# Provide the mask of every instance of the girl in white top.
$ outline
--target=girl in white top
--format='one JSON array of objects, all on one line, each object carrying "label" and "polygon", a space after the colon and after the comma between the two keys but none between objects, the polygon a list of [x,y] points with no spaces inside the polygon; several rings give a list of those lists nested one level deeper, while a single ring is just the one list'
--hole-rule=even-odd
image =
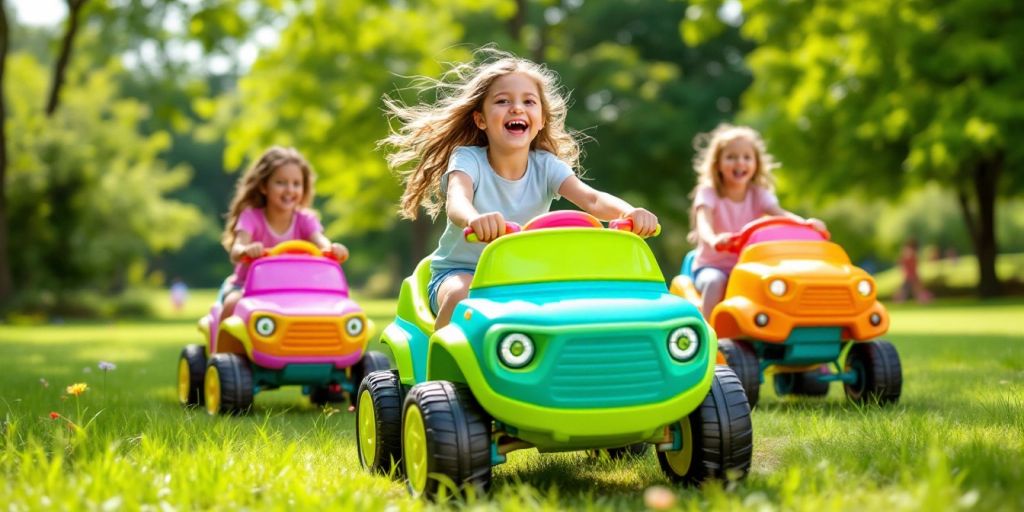
[{"label": "girl in white top", "polygon": [[439,98],[436,103],[408,106],[386,97],[387,112],[401,124],[399,129],[380,142],[394,149],[386,156],[390,166],[404,175],[405,189],[401,204],[401,216],[415,220],[421,206],[434,218],[443,208],[447,214],[447,225],[431,264],[432,279],[429,287],[431,306],[436,312],[436,329],[448,324],[455,305],[466,297],[483,244],[466,243],[461,230],[469,225],[482,243],[493,240],[504,232],[506,219],[520,223],[547,211],[555,197],[562,196],[599,219],[630,218],[633,222],[633,232],[644,237],[654,233],[658,219],[650,212],[584,184],[573,171],[580,157],[579,144],[565,126],[566,100],[559,90],[555,74],[544,66],[492,49],[485,49],[483,62],[456,65],[447,76],[453,80],[431,82]]}]

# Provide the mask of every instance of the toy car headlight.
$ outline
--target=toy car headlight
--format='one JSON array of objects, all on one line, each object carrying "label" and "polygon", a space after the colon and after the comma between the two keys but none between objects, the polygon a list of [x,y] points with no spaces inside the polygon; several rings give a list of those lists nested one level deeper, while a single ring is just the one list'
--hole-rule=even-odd
[{"label": "toy car headlight", "polygon": [[700,347],[700,337],[697,331],[692,327],[687,326],[678,328],[672,331],[668,338],[668,350],[673,359],[682,362],[690,361],[696,354]]},{"label": "toy car headlight", "polygon": [[527,335],[520,333],[512,333],[503,337],[500,342],[498,348],[498,355],[502,363],[511,368],[516,369],[524,367],[531,362],[535,352],[535,346],[533,341]]},{"label": "toy car headlight", "polygon": [[258,317],[255,323],[255,329],[257,334],[264,337],[269,337],[273,335],[276,329],[276,322],[270,317],[266,316]]},{"label": "toy car headlight", "polygon": [[860,295],[864,297],[868,297],[872,292],[873,287],[871,281],[867,279],[862,279],[857,284],[857,290]]},{"label": "toy car headlight", "polygon": [[359,336],[363,331],[365,325],[363,319],[359,317],[352,317],[346,321],[345,328],[346,332],[349,336],[354,337]]},{"label": "toy car headlight", "polygon": [[781,279],[773,279],[769,284],[769,290],[771,294],[777,297],[781,297],[785,295],[788,289],[786,282]]}]

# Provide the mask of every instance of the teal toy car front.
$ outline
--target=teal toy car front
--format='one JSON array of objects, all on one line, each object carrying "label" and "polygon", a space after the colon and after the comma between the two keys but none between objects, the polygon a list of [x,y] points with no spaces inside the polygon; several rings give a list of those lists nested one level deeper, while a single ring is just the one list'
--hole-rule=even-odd
[{"label": "teal toy car front", "polygon": [[749,468],[752,437],[747,403],[737,378],[727,367],[716,367],[716,338],[697,311],[689,302],[669,294],[652,253],[642,239],[628,232],[590,227],[561,227],[532,230],[533,221],[523,232],[499,238],[484,249],[467,299],[457,306],[451,324],[435,332],[425,289],[430,276],[428,259],[403,283],[397,319],[385,329],[381,341],[392,353],[398,370],[376,372],[367,377],[358,394],[357,436],[361,463],[367,468],[386,471],[398,460],[413,493],[433,496],[439,482],[429,474],[443,474],[457,485],[488,486],[492,465],[503,462],[507,452],[532,446],[543,452],[609,448],[613,454],[655,443],[662,466],[672,478],[689,482],[744,473]]}]

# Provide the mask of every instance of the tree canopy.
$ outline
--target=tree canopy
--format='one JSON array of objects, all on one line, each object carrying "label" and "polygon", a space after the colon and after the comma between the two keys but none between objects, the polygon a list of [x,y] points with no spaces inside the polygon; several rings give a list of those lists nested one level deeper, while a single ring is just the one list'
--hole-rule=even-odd
[{"label": "tree canopy", "polygon": [[[864,195],[892,197],[932,180],[957,192],[964,219],[979,258],[982,295],[998,294],[999,284],[995,272],[995,197],[1019,192],[1024,182],[1022,174],[1004,171],[1018,167],[1024,159],[1024,147],[1014,142],[1024,136],[1024,76],[1019,73],[1024,46],[1024,4],[1006,0],[827,2],[796,3],[779,0],[753,0],[743,3],[742,34],[758,45],[747,59],[755,80],[743,98],[742,119],[763,129],[770,145],[785,163],[789,184],[804,193],[835,197],[857,191]],[[723,2],[715,0],[697,0],[700,13],[686,22],[684,31],[697,43],[722,25],[714,19]]]}]

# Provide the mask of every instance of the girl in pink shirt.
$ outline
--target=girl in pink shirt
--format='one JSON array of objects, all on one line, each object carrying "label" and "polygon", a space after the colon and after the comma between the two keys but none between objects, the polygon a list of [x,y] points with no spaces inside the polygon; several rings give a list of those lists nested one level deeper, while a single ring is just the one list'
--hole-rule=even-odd
[{"label": "girl in pink shirt", "polygon": [[[803,222],[802,218],[781,208],[775,195],[771,170],[779,165],[767,151],[763,140],[758,132],[749,127],[721,124],[709,133],[701,134],[694,140],[697,151],[694,168],[698,176],[698,182],[692,194],[693,202],[691,217],[694,227],[689,236],[690,241],[698,244],[693,265],[695,286],[702,294],[702,312],[708,319],[714,307],[723,299],[729,274],[737,261],[738,255],[715,250],[715,245],[739,231],[748,223],[764,215],[786,216]],[[816,219],[808,219],[824,230],[824,223]]]},{"label": "girl in pink shirt", "polygon": [[240,298],[248,266],[240,261],[244,255],[254,258],[263,255],[264,250],[289,240],[306,240],[316,245],[323,251],[332,251],[341,262],[348,258],[348,250],[344,245],[333,243],[325,237],[316,213],[309,208],[314,195],[313,189],[315,177],[310,165],[294,148],[270,147],[260,158],[238,181],[222,237],[222,244],[229,252],[231,260],[236,266],[232,289],[225,295],[223,319],[229,316]]}]

